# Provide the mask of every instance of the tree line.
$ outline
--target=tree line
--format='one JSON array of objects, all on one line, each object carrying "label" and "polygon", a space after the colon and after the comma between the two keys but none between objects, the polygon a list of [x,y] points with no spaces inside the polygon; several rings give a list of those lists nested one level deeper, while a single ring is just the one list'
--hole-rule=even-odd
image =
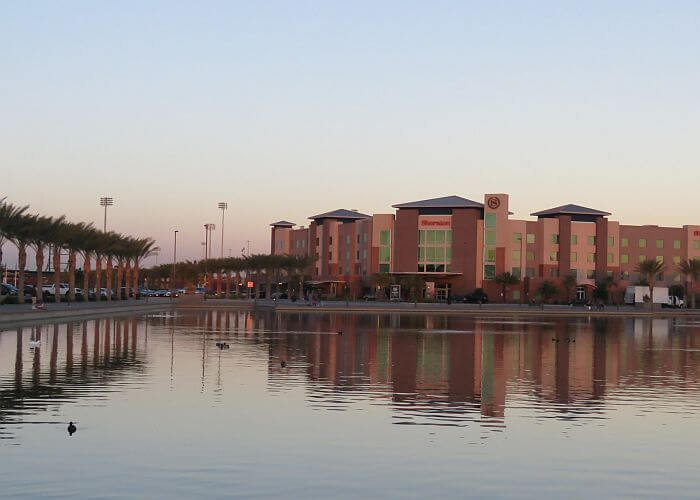
[{"label": "tree line", "polygon": [[[57,303],[61,300],[60,288],[61,278],[61,252],[68,252],[68,300],[76,300],[75,279],[78,255],[83,259],[83,293],[86,300],[90,289],[90,280],[93,275],[96,301],[101,299],[102,273],[105,275],[106,300],[113,300],[112,288],[116,266],[116,284],[119,289],[123,283],[126,289],[125,297],[137,296],[139,269],[144,259],[159,250],[152,238],[137,238],[110,231],[105,232],[97,229],[90,223],[66,221],[65,216],[52,217],[29,212],[29,206],[17,206],[0,197],[0,265],[2,265],[2,244],[7,240],[18,248],[18,268],[17,272],[18,302],[25,303],[25,275],[27,263],[27,250],[34,249],[36,268],[36,298],[39,303],[43,301],[42,289],[46,251],[50,247],[53,268],[54,298]],[[94,274],[90,272],[93,259],[95,264]]]}]

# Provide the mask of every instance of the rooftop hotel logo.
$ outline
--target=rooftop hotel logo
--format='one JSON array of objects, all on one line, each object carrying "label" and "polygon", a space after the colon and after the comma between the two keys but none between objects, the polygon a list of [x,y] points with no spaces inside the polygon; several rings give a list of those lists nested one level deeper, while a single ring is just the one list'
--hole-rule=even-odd
[{"label": "rooftop hotel logo", "polygon": [[487,201],[489,208],[494,209],[494,210],[500,207],[501,202],[500,202],[499,198],[495,197],[489,197]]}]

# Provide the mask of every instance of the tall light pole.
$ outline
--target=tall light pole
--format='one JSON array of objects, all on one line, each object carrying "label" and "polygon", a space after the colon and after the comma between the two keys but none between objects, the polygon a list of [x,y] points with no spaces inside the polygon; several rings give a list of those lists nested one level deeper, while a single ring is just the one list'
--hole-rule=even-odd
[{"label": "tall light pole", "polygon": [[225,202],[219,202],[218,204],[218,208],[222,210],[221,236],[221,252],[220,257],[223,258],[224,242],[224,218],[225,212],[227,209],[227,203]]},{"label": "tall light pole", "polygon": [[173,259],[172,280],[172,284],[173,288],[175,286],[176,268],[176,262],[177,240],[177,236],[178,230],[174,230],[174,244]]},{"label": "tall light pole", "polygon": [[212,237],[212,233],[215,229],[215,225],[214,223],[204,224],[207,235],[207,239],[206,237],[207,243],[207,259],[211,259],[212,244],[213,240]]},{"label": "tall light pole", "polygon": [[100,206],[104,206],[104,215],[103,232],[106,232],[107,212],[107,207],[113,205],[113,198],[111,197],[101,197],[100,200]]}]

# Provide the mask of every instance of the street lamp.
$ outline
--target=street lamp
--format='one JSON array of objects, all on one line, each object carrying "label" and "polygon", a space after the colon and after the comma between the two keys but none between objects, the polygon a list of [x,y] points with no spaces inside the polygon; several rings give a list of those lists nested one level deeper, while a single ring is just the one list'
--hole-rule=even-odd
[{"label": "street lamp", "polygon": [[177,236],[178,230],[174,230],[174,244],[173,261],[172,280],[173,286],[175,286],[176,266],[176,262],[177,240]]},{"label": "street lamp", "polygon": [[101,197],[100,200],[100,206],[104,206],[104,217],[103,232],[106,232],[107,210],[107,207],[113,205],[113,198],[111,197]]},{"label": "street lamp", "polygon": [[225,202],[219,202],[218,204],[218,208],[222,210],[221,236],[221,253],[220,257],[223,258],[224,242],[224,218],[225,212],[227,209],[227,203]]}]

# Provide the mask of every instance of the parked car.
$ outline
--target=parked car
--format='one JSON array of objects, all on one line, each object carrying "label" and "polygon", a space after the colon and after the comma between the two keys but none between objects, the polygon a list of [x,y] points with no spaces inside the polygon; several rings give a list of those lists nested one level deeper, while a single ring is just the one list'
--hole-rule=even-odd
[{"label": "parked car", "polygon": [[35,297],[36,295],[36,288],[32,285],[28,284],[24,284],[24,291],[25,297]]},{"label": "parked car", "polygon": [[4,283],[0,284],[0,295],[17,296],[18,294],[18,290],[14,285],[7,283]]},{"label": "parked car", "polygon": [[[44,296],[55,296],[55,284],[48,285],[42,285],[42,289]],[[69,289],[68,283],[59,283],[59,292],[60,296],[65,296]]]},{"label": "parked car", "polygon": [[371,294],[365,294],[362,298],[362,300],[369,301],[376,301],[376,296]]},{"label": "parked car", "polygon": [[271,294],[271,298],[275,300],[283,299],[287,299],[288,298],[288,294],[285,292],[276,292]]},{"label": "parked car", "polygon": [[154,295],[156,297],[169,297],[171,296],[171,292],[169,290],[161,289],[159,290],[157,290]]},{"label": "parked car", "polygon": [[463,303],[478,303],[480,304],[489,302],[488,295],[484,293],[482,289],[476,289],[473,293],[468,294],[463,297]]},{"label": "parked car", "polygon": [[187,293],[185,288],[180,288],[175,291],[180,295],[185,295]]}]

